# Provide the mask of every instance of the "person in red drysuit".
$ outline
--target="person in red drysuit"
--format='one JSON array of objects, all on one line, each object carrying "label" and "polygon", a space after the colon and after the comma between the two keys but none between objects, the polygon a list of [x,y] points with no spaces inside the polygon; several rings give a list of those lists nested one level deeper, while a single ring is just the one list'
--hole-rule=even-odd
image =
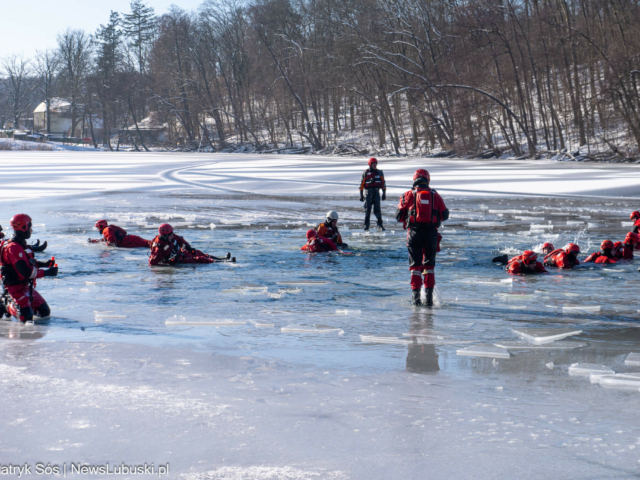
[{"label": "person in red drysuit", "polygon": [[421,291],[423,284],[423,273],[426,292],[426,306],[433,306],[433,290],[435,286],[435,274],[436,254],[439,250],[439,245],[441,237],[438,232],[441,223],[449,218],[449,212],[442,197],[433,189],[429,187],[430,179],[429,172],[423,169],[417,169],[413,178],[413,188],[402,195],[396,210],[396,220],[402,223],[407,232],[407,245],[409,256],[411,278],[412,300],[413,305],[421,305]]},{"label": "person in red drysuit", "polygon": [[589,255],[584,261],[584,263],[589,263],[593,262],[599,264],[613,264],[618,262],[613,252],[614,245],[611,240],[606,240],[601,243],[601,251],[595,252]]},{"label": "person in red drysuit", "polygon": [[537,254],[531,250],[527,250],[522,254],[511,259],[505,269],[509,274],[514,275],[537,274],[543,274],[548,272],[541,263],[537,261]]},{"label": "person in red drysuit", "polygon": [[[360,201],[365,203],[364,207],[365,211],[364,230],[368,232],[370,225],[370,218],[372,208],[377,220],[377,226],[384,231],[383,221],[382,217],[380,201],[386,200],[386,184],[383,172],[377,169],[377,159],[372,157],[368,162],[369,168],[363,172],[359,189],[360,195]],[[382,196],[380,196],[380,189],[382,189]]]},{"label": "person in red drysuit", "polygon": [[14,234],[11,239],[2,241],[0,245],[0,259],[2,282],[7,292],[13,301],[6,306],[6,312],[24,322],[33,320],[34,310],[42,318],[50,316],[50,308],[42,296],[35,290],[36,280],[40,278],[58,276],[58,267],[54,265],[54,259],[47,262],[40,262],[35,260],[33,251],[26,242],[32,235],[32,218],[25,214],[17,214],[10,221]]},{"label": "person in red drysuit", "polygon": [[614,246],[613,251],[615,258],[625,260],[633,260],[634,256],[633,252],[636,245],[640,245],[640,235],[630,232],[628,232],[623,242],[615,242]]},{"label": "person in red drysuit", "polygon": [[108,245],[123,248],[148,248],[152,245],[150,241],[135,235],[129,235],[123,228],[113,225],[108,225],[107,220],[100,220],[95,224],[95,228],[99,231],[103,238],[99,239],[88,239],[89,243],[105,243]]},{"label": "person in red drysuit", "polygon": [[554,248],[553,244],[549,242],[545,242],[542,246],[541,252],[543,255],[547,255],[551,253],[554,249]]},{"label": "person in red drysuit", "polygon": [[634,223],[632,231],[632,233],[639,234],[640,232],[640,213],[639,211],[635,211],[630,214],[630,218]]},{"label": "person in red drysuit", "polygon": [[562,269],[570,269],[580,264],[577,257],[580,252],[580,247],[576,244],[570,243],[562,249],[557,249],[546,255],[542,262],[545,267],[556,267]]},{"label": "person in red drysuit", "polygon": [[306,238],[307,236],[307,243],[300,250],[305,251],[311,253],[322,253],[332,251],[338,251],[338,248],[335,243],[331,240],[317,235],[315,230],[312,229],[307,231]]},{"label": "person in red drysuit", "polygon": [[174,233],[173,227],[168,224],[161,224],[158,230],[159,234],[153,239],[149,259],[149,265],[165,265],[188,264],[206,264],[215,262],[216,259],[194,248],[182,237]]}]

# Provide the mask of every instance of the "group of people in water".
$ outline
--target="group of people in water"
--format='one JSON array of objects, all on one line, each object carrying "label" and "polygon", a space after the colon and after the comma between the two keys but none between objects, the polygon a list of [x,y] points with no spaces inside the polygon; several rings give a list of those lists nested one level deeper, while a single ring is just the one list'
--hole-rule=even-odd
[{"label": "group of people in water", "polygon": [[[449,219],[449,211],[439,193],[430,186],[430,173],[424,169],[417,169],[414,175],[412,188],[401,196],[396,209],[396,219],[407,231],[407,244],[413,305],[433,306],[436,257],[442,237],[438,230],[442,223]],[[24,322],[33,320],[35,314],[42,318],[50,315],[50,307],[35,289],[38,278],[58,276],[58,268],[54,258],[44,262],[35,260],[35,253],[45,251],[48,242],[31,244],[26,243],[31,237],[33,224],[30,216],[18,213],[9,221],[15,233],[7,240],[0,225],[0,270],[4,290],[0,304],[0,316],[12,316]],[[150,250],[149,265],[209,264],[216,262],[236,262],[229,252],[225,257],[214,257],[193,247],[167,223],[160,225],[157,236],[152,240],[146,240],[104,220],[98,220],[94,227],[102,234],[100,239],[88,239],[88,243],[97,243],[120,248],[145,248]],[[569,269],[579,265],[580,247],[572,242],[558,250],[550,242],[542,245],[543,260],[539,261],[537,252],[528,250],[510,259],[505,255],[493,258],[493,262],[503,264],[510,275],[545,274],[548,267]],[[377,159],[371,158],[361,180],[359,192],[365,209],[364,230],[369,230],[371,211],[376,216],[378,228],[384,230],[379,202],[386,200],[386,185],[383,172],[377,169]],[[609,264],[633,259],[633,250],[640,247],[640,212],[636,211],[630,215],[635,225],[622,242],[603,241],[599,252],[592,253],[585,259],[584,263]],[[348,246],[343,240],[338,227],[339,214],[335,211],[329,211],[324,222],[306,233],[307,242],[300,250],[310,253],[341,252]],[[424,303],[422,299],[423,285],[425,290]]]},{"label": "group of people in water", "polygon": [[[504,255],[493,258],[494,263],[506,264],[504,269],[511,275],[543,274],[548,272],[545,267],[555,267],[561,269],[571,269],[580,264],[578,256],[581,252],[579,246],[573,242],[560,249],[554,249],[553,245],[547,242],[543,244],[542,249],[543,258],[542,262],[538,261],[538,254],[532,250],[526,250],[521,254],[510,259]],[[633,250],[640,247],[640,236],[638,232],[640,225],[640,212],[634,210],[629,217],[634,221],[633,231],[628,232],[623,241],[614,242],[608,239],[601,242],[600,251],[589,254],[583,261],[584,263],[607,264],[614,264],[624,260],[634,260]]]}]

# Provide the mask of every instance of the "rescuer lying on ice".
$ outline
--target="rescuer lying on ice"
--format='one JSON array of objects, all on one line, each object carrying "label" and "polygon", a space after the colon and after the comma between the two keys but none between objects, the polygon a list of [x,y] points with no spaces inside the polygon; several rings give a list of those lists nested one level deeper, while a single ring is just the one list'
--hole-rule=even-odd
[{"label": "rescuer lying on ice", "polygon": [[597,264],[614,264],[618,262],[613,252],[614,245],[611,240],[606,240],[601,243],[601,251],[595,252],[589,255],[584,261],[584,263],[589,263],[593,262]]},{"label": "rescuer lying on ice", "polygon": [[636,246],[640,246],[640,236],[632,232],[628,232],[623,242],[615,242],[614,246],[613,253],[616,258],[620,260],[633,260],[634,256],[633,252]]},{"label": "rescuer lying on ice", "polygon": [[[9,221],[15,233],[10,240],[5,240],[0,243],[0,259],[2,282],[11,300],[6,306],[6,312],[24,322],[33,320],[34,310],[42,318],[50,316],[50,309],[43,297],[35,290],[36,280],[40,278],[57,276],[58,267],[54,265],[54,259],[47,262],[40,262],[35,260],[33,251],[26,242],[32,235],[32,220],[27,214],[17,214]],[[4,302],[0,307],[4,315]]]},{"label": "rescuer lying on ice", "polygon": [[159,235],[154,238],[151,243],[151,252],[149,258],[149,265],[166,265],[189,264],[207,264],[219,261],[222,262],[227,261],[236,262],[235,257],[231,257],[229,252],[225,258],[215,257],[204,253],[194,248],[182,237],[174,233],[173,227],[167,223],[160,225],[158,230]]},{"label": "rescuer lying on ice", "polygon": [[640,232],[640,213],[639,211],[635,211],[630,214],[630,218],[634,223],[632,230],[632,233],[639,234]]},{"label": "rescuer lying on ice", "polygon": [[421,290],[423,283],[422,275],[424,274],[424,283],[426,290],[426,306],[433,306],[433,290],[435,286],[435,274],[436,254],[439,250],[439,241],[441,237],[438,232],[441,222],[449,219],[449,212],[441,196],[433,189],[429,188],[430,174],[425,169],[417,169],[413,178],[414,182],[412,190],[406,191],[400,199],[396,212],[396,218],[398,222],[402,222],[407,230],[407,245],[409,256],[413,305],[421,305]]},{"label": "rescuer lying on ice", "polygon": [[312,229],[307,231],[306,235],[307,239],[307,243],[300,250],[312,253],[322,253],[332,251],[339,251],[337,245],[331,240],[327,238],[322,237],[314,230]]},{"label": "rescuer lying on ice", "polygon": [[349,244],[343,243],[341,235],[338,230],[337,223],[339,218],[338,213],[334,211],[327,212],[327,218],[325,222],[318,225],[315,229],[318,237],[321,237],[332,241],[338,247],[347,248]]},{"label": "rescuer lying on ice", "polygon": [[580,247],[576,244],[570,243],[562,249],[557,249],[546,255],[542,263],[546,267],[556,267],[562,269],[570,269],[580,264],[577,257],[580,252]]},{"label": "rescuer lying on ice", "polygon": [[537,254],[530,250],[526,250],[520,255],[512,258],[508,263],[505,269],[509,274],[514,275],[539,274],[547,273],[547,271],[541,263],[537,259]]},{"label": "rescuer lying on ice", "polygon": [[[504,254],[493,258],[492,261],[494,263],[499,263],[503,265],[508,265],[513,259],[509,261],[508,255]],[[544,256],[550,253],[554,250],[554,245],[548,242],[546,242],[542,245],[541,252]],[[519,258],[518,256],[513,258]]]},{"label": "rescuer lying on ice", "polygon": [[100,220],[95,224],[95,228],[99,231],[103,238],[99,239],[88,239],[88,242],[93,243],[105,243],[110,246],[125,248],[148,248],[152,245],[150,241],[135,235],[129,235],[126,230],[114,225],[108,225],[107,220]]}]

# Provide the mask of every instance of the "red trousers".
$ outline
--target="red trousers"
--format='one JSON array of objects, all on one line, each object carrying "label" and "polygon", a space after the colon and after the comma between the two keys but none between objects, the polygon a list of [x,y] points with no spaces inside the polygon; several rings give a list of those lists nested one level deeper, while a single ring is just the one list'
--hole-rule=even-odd
[{"label": "red trousers", "polygon": [[118,245],[118,247],[125,248],[150,248],[151,242],[138,236],[134,235],[126,235]]},{"label": "red trousers", "polygon": [[212,263],[215,261],[207,255],[200,251],[196,250],[194,255],[186,251],[183,251],[179,263],[186,264],[205,264]]},{"label": "red trousers", "polygon": [[[33,288],[32,293],[33,301],[30,297],[30,288],[28,284],[22,284],[24,285],[10,286],[6,286],[5,289],[16,303],[22,308],[26,308],[31,307],[34,312],[42,305],[46,303],[43,297]],[[9,304],[7,309],[11,315],[17,318],[19,317],[18,313],[12,304]],[[24,320],[21,317],[20,320]]]}]

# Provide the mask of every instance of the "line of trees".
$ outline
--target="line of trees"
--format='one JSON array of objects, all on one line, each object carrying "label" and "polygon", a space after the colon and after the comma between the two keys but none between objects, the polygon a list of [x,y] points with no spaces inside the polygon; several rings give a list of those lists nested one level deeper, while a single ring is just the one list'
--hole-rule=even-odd
[{"label": "line of trees", "polygon": [[[161,17],[140,0],[134,0],[128,14],[112,13],[109,21],[91,36],[73,29],[58,35],[58,51],[39,53],[36,59],[6,58],[0,63],[0,123],[18,122],[35,100],[46,101],[56,95],[70,99],[77,119],[99,117],[104,128],[103,142],[109,147],[112,134],[126,127],[139,133],[138,124],[144,117],[166,126],[172,142],[220,150],[244,143],[263,150],[305,147],[312,151],[343,150],[396,153],[468,152],[492,157],[506,150],[521,156],[560,151],[612,152],[626,157],[640,151],[640,9],[639,0],[253,0],[206,0],[195,13],[174,7]],[[140,134],[137,146],[145,147]]]}]

